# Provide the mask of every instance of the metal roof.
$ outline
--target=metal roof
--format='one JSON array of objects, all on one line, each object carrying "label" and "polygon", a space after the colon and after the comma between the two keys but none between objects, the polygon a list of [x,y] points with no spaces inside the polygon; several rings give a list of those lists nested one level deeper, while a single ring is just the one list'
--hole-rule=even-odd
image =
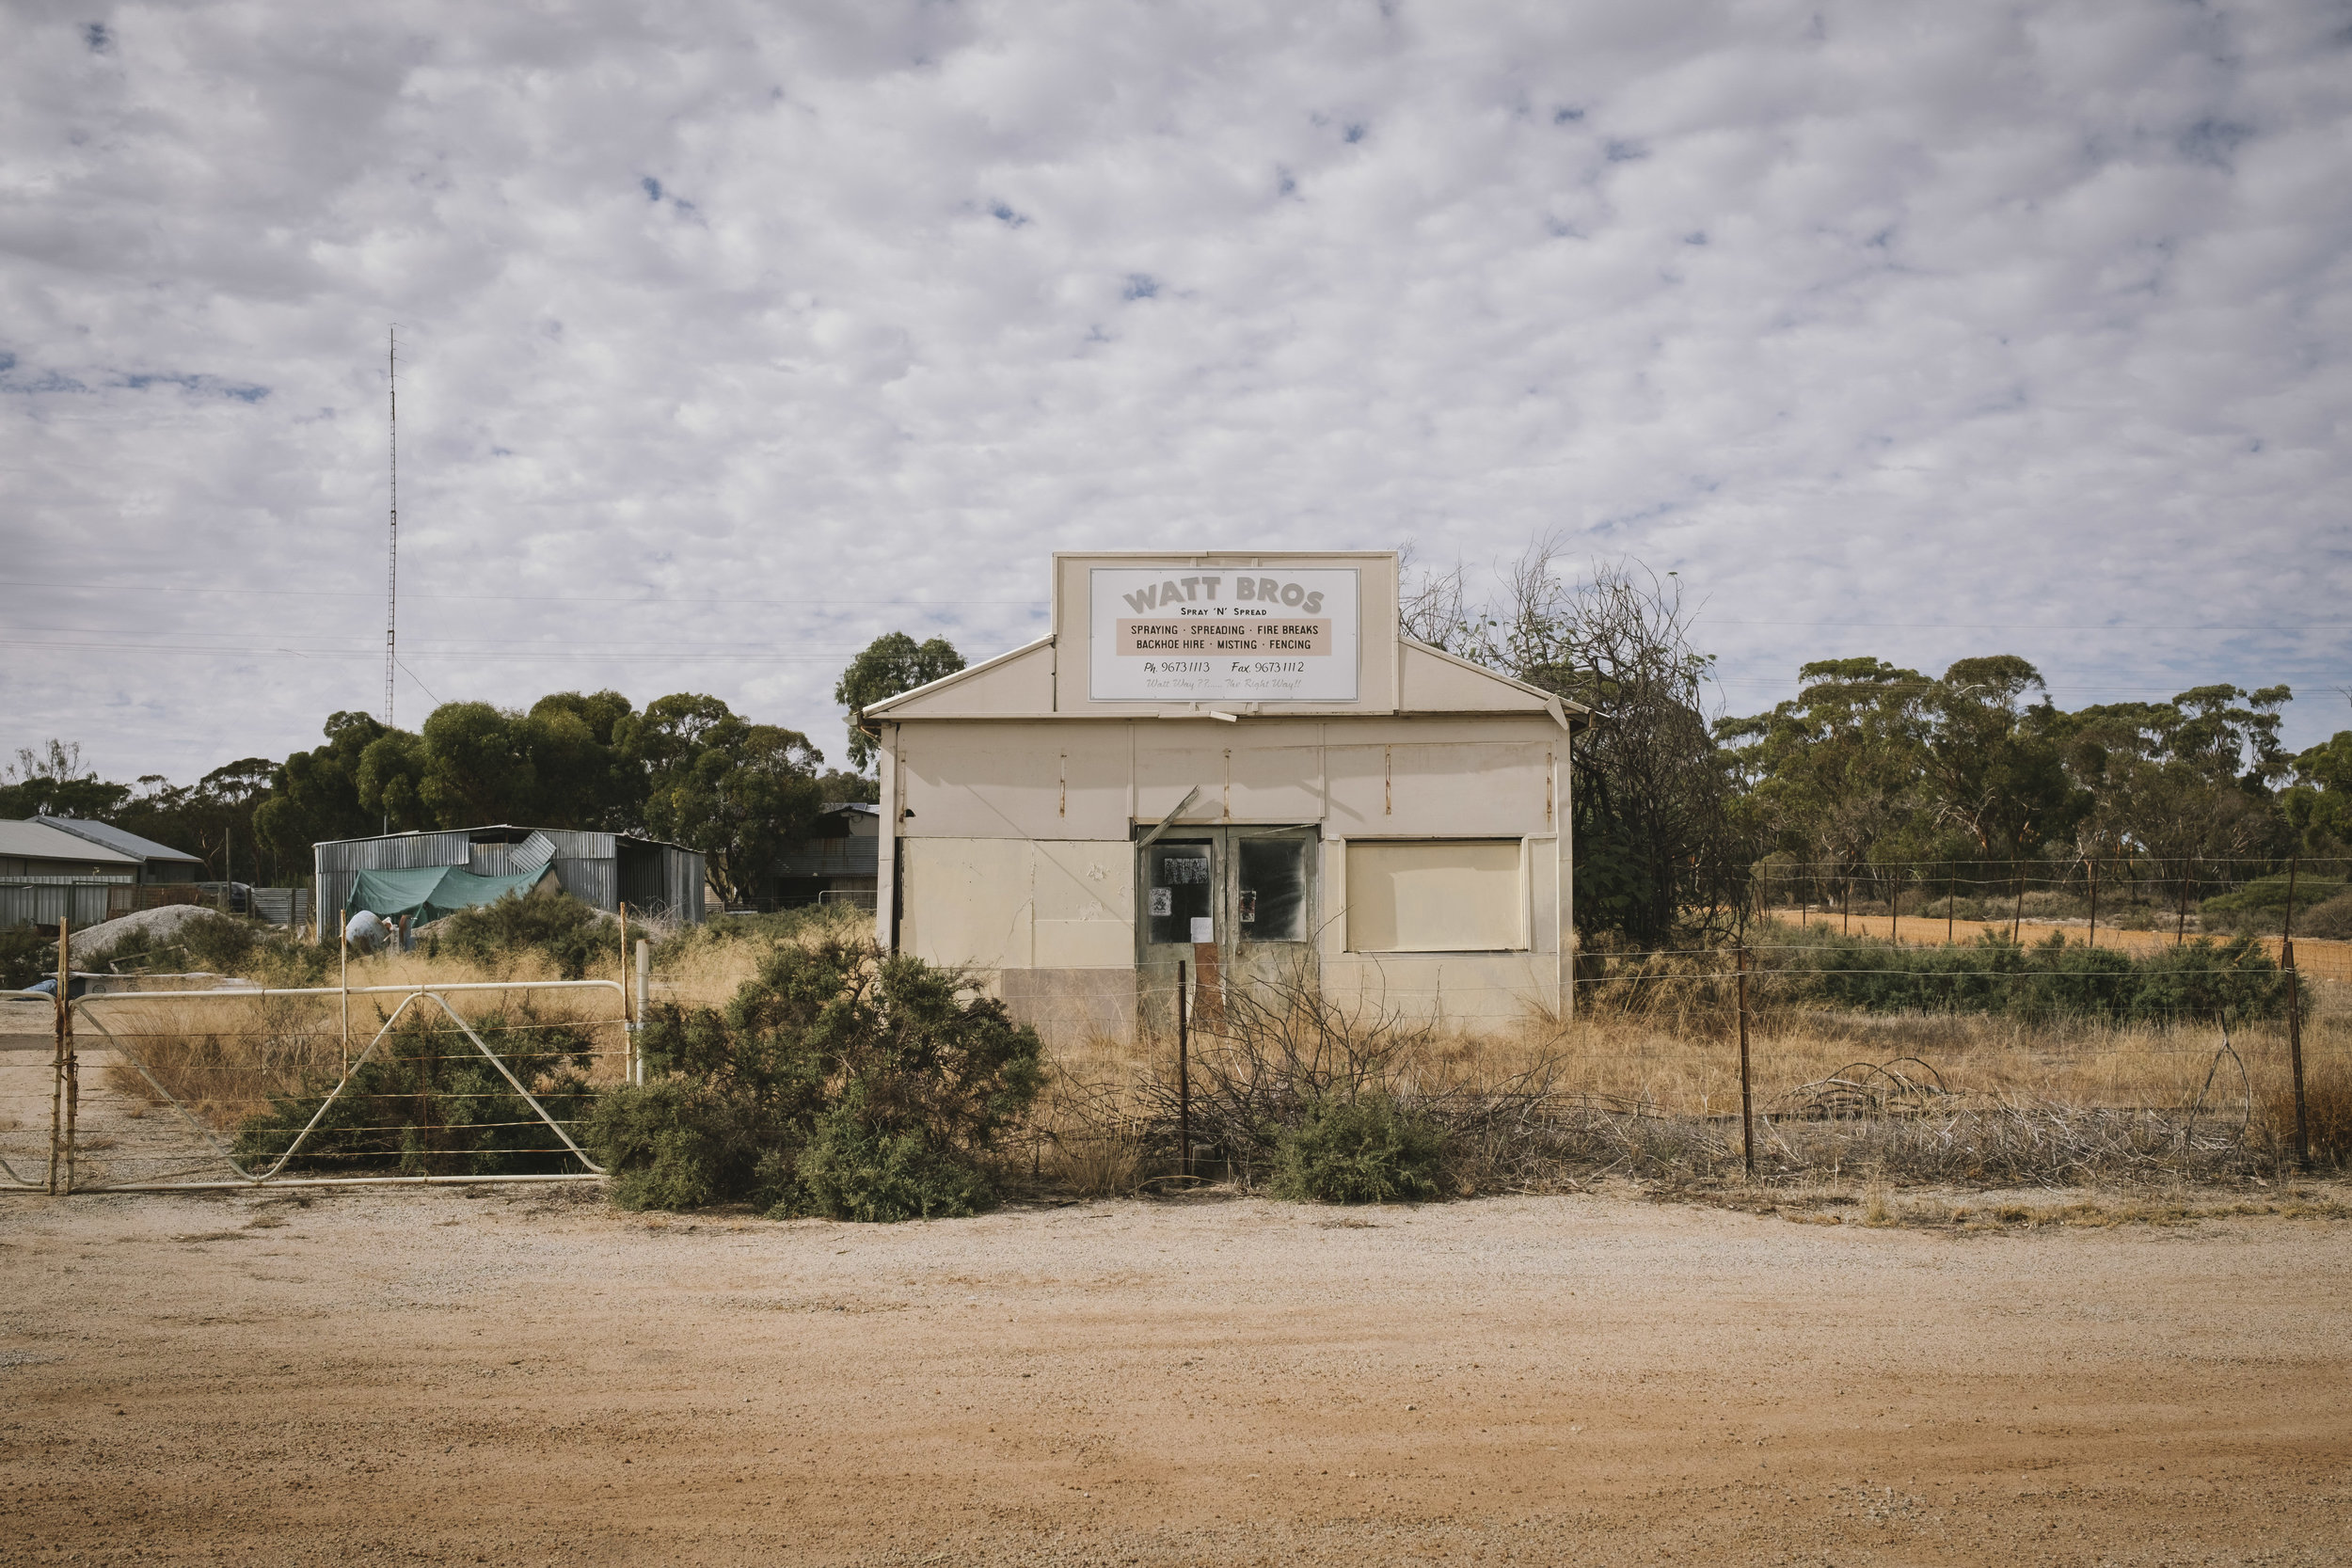
[{"label": "metal roof", "polygon": [[137,865],[141,857],[105,847],[59,829],[50,820],[0,820],[0,857]]},{"label": "metal roof", "polygon": [[147,861],[165,861],[201,865],[199,858],[108,824],[75,818],[47,817],[40,819],[42,823],[105,847]]},{"label": "metal roof", "polygon": [[458,835],[472,843],[524,843],[533,833],[565,833],[580,839],[595,837],[659,847],[689,853],[702,853],[687,846],[635,833],[535,828],[508,824],[493,824],[437,830],[407,830],[396,832],[314,842],[314,849],[329,846],[389,843],[444,835]]}]

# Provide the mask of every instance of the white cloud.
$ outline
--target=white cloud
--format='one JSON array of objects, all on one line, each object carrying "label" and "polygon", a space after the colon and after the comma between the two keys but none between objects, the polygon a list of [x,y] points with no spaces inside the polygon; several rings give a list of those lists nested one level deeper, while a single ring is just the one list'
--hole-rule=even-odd
[{"label": "white cloud", "polygon": [[403,324],[403,652],[434,693],[518,703],[564,687],[712,690],[838,750],[831,679],[880,630],[943,631],[977,657],[1035,633],[1050,548],[1161,544],[1422,547],[1485,563],[1555,528],[1581,552],[1639,555],[1702,594],[1734,707],[1769,704],[1804,658],[1869,652],[1925,667],[1995,649],[2034,657],[2070,705],[2220,680],[2296,685],[2298,741],[2344,725],[2347,453],[2352,17],[2331,5],[1970,8],[1037,5],[498,8],[421,4],[338,8],[249,2],[83,11],[20,5],[0,79],[0,540],[10,586],[0,639],[1,743],[76,737],[109,774],[174,773],[309,744],[326,711],[380,705],[384,324]]}]

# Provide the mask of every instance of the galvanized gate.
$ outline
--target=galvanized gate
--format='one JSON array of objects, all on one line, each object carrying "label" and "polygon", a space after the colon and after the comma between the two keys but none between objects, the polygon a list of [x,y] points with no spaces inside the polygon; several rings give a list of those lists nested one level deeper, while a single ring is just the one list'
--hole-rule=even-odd
[{"label": "galvanized gate", "polygon": [[[42,992],[0,992],[0,1007],[15,1010],[14,1035],[0,1018],[0,1189],[54,1194],[602,1180],[605,1173],[548,1103],[534,1064],[516,1071],[516,1051],[496,1049],[485,1035],[563,1029],[580,1088],[594,1075],[641,1081],[628,992],[620,982],[599,979],[394,986],[143,991],[72,998],[61,1006]],[[401,1155],[421,1172],[364,1168],[353,1175],[316,1174],[320,1131],[416,1133],[416,1124],[354,1128],[335,1122],[339,1109],[400,1101],[407,1091],[385,1086],[405,1019],[424,1118],[421,1158]],[[434,1149],[430,1110],[437,1097],[428,1081],[437,1063],[485,1065],[529,1115],[495,1123],[450,1121],[447,1130],[476,1135],[486,1126],[548,1140],[528,1148]],[[611,993],[618,1006],[609,1015],[522,1023],[468,1019],[460,1005],[490,995],[520,994],[546,993]],[[257,1159],[218,1126],[262,1092],[275,1111],[310,1115],[282,1148]],[[260,1037],[251,1021],[330,1003],[341,1011],[335,1026],[284,1033],[302,1046],[285,1060],[266,1061],[280,1037]],[[221,1100],[191,1089],[203,1069],[240,1076],[243,1099]],[[563,1167],[520,1174],[471,1169],[434,1172],[432,1165],[519,1160]],[[40,1005],[52,1029],[45,1061],[31,1049],[26,1003]],[[192,1009],[169,1029],[138,1028],[140,1011]],[[200,1015],[241,1004],[246,1018],[210,1034]],[[378,1014],[355,1036],[349,1012],[356,998]],[[152,1108],[169,1111],[169,1130],[143,1125]],[[367,1167],[383,1162],[364,1152],[352,1157]],[[439,1101],[487,1097],[443,1092]]]}]

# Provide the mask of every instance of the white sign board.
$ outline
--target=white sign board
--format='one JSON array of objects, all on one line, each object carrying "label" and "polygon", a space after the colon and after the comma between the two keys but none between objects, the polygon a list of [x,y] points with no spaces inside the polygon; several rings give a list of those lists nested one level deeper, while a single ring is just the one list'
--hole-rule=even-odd
[{"label": "white sign board", "polygon": [[1180,567],[1093,568],[1090,574],[1089,695],[1092,700],[1181,704],[1216,701],[1350,703],[1359,699],[1359,582],[1358,569],[1256,569]]}]

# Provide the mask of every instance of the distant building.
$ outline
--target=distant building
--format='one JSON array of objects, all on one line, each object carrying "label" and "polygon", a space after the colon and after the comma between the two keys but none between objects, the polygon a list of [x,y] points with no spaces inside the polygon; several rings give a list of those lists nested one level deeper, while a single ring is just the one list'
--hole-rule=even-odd
[{"label": "distant building", "polygon": [[108,824],[70,817],[41,817],[39,822],[119,854],[135,857],[141,863],[139,880],[142,884],[192,883],[199,880],[204,864],[199,858]]},{"label": "distant building", "polygon": [[77,927],[98,924],[109,917],[111,903],[133,895],[140,879],[144,863],[135,856],[59,830],[53,818],[0,821],[0,927],[29,923],[46,927],[64,917]]},{"label": "distant building", "polygon": [[806,838],[789,842],[774,863],[772,887],[763,895],[780,908],[845,901],[872,909],[878,883],[878,850],[882,836],[880,806],[862,802],[840,802],[823,809]]},{"label": "distant building", "polygon": [[[599,910],[616,913],[624,902],[634,914],[660,916],[696,925],[704,919],[705,856],[681,846],[622,834],[494,825],[472,828],[382,835],[314,844],[316,927],[323,940],[333,940],[340,912],[347,909],[365,874],[449,869],[502,888],[521,879],[535,886],[545,879],[531,875],[551,869],[561,890]],[[457,895],[442,886],[466,879],[437,879],[433,903]]]},{"label": "distant building", "polygon": [[41,880],[89,880],[135,884],[141,879],[145,863],[139,855],[65,830],[56,818],[37,818],[25,820],[0,820],[0,879]]}]

